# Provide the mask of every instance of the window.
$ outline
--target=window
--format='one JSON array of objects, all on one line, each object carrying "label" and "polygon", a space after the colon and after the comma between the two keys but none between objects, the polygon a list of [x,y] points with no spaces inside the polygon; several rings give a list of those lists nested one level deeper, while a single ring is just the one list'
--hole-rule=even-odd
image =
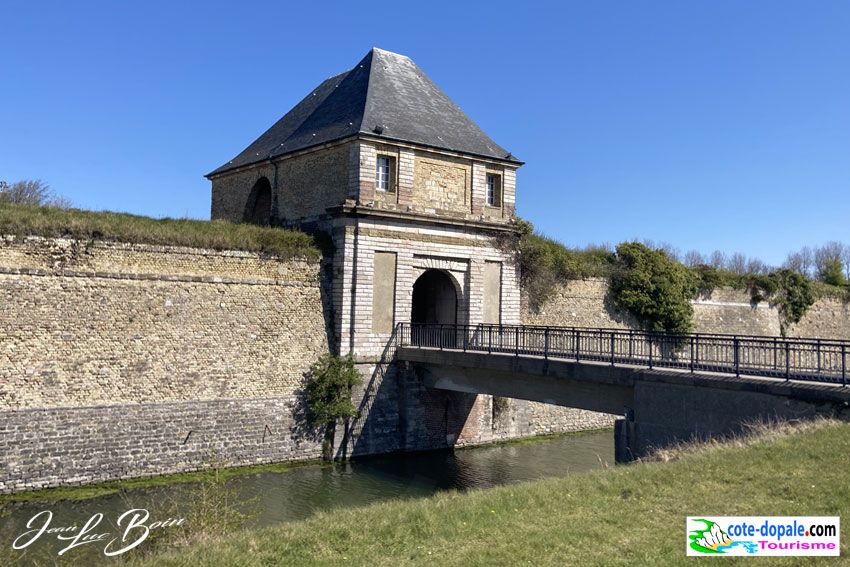
[{"label": "window", "polygon": [[394,160],[392,157],[379,155],[377,158],[376,177],[376,188],[378,191],[389,192],[394,192]]},{"label": "window", "polygon": [[487,174],[486,179],[486,202],[488,206],[497,207],[501,207],[501,176],[497,174]]}]

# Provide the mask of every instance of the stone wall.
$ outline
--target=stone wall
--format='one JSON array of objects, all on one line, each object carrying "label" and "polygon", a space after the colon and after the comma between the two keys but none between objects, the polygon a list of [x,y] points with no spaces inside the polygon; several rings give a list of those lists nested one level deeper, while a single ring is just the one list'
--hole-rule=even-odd
[{"label": "stone wall", "polygon": [[352,158],[353,146],[352,142],[343,142],[324,146],[276,160],[272,163],[262,163],[212,177],[212,195],[211,218],[242,222],[250,191],[258,179],[265,177],[272,187],[272,216],[279,221],[290,221],[323,215],[328,207],[343,204],[349,191],[349,164]]},{"label": "stone wall", "polygon": [[308,458],[318,455],[319,444],[302,430],[296,409],[297,396],[309,365],[329,349],[317,261],[284,261],[249,253],[108,243],[7,237],[0,242],[0,421],[0,492],[199,469],[217,462],[235,465]]},{"label": "stone wall", "polygon": [[[607,328],[639,328],[636,320],[627,313],[620,311],[615,307],[608,291],[607,280],[591,278],[572,281],[558,287],[549,300],[544,303],[538,311],[531,310],[523,296],[522,322],[526,324]],[[693,303],[695,332],[751,335],[780,336],[780,319],[778,310],[764,302],[753,306],[747,290],[717,289],[707,296],[696,299]],[[824,298],[818,300],[807,312],[799,324],[790,326],[788,334],[792,336],[850,339],[850,304],[831,298]]]}]

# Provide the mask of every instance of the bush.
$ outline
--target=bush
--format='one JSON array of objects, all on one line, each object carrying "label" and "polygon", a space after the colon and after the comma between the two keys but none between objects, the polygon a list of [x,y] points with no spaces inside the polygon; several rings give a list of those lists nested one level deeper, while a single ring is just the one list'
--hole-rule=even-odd
[{"label": "bush", "polygon": [[582,250],[571,249],[556,241],[533,231],[531,224],[523,220],[517,220],[521,235],[519,241],[519,262],[523,289],[527,294],[529,305],[533,310],[538,310],[559,284],[569,280],[590,277],[605,277],[610,274],[614,261],[614,254],[602,247],[592,247]]},{"label": "bush", "polygon": [[654,250],[640,243],[633,242],[620,244],[617,248],[616,266],[611,279],[611,290],[615,304],[633,314],[645,329],[658,332],[685,333],[692,331],[693,308],[690,301],[695,296],[697,289],[697,282],[694,274],[681,264],[673,260],[662,250]]},{"label": "bush", "polygon": [[724,281],[724,276],[714,267],[706,265],[698,265],[691,268],[696,278],[696,284],[699,293],[708,295],[715,289],[722,286]]},{"label": "bush", "polygon": [[764,276],[757,276],[752,279],[750,285],[752,299],[756,303],[767,300],[771,305],[775,305],[780,312],[783,336],[788,323],[798,323],[815,300],[813,289],[810,281],[800,273],[787,269],[781,269]]},{"label": "bush", "polygon": [[334,439],[337,421],[347,420],[357,415],[357,411],[351,399],[352,388],[360,384],[363,380],[355,367],[353,357],[349,355],[342,357],[326,354],[311,366],[305,390],[311,426],[324,429],[323,458],[328,461],[333,460]]}]

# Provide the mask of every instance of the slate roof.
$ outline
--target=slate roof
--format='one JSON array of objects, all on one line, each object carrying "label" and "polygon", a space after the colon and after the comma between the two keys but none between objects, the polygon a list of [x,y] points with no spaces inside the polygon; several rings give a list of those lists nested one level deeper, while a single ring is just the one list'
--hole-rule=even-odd
[{"label": "slate roof", "polygon": [[519,160],[491,139],[425,75],[423,71],[408,57],[374,47],[354,68],[324,81],[275,124],[237,156],[208,175],[214,175],[236,168],[348,137],[358,133],[485,157],[520,164]]}]

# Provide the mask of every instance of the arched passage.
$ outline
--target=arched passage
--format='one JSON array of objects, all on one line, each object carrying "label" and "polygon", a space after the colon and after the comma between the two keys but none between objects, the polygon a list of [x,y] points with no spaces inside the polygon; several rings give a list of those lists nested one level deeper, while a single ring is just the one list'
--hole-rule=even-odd
[{"label": "arched passage", "polygon": [[251,190],[248,197],[243,217],[244,222],[261,225],[269,225],[271,220],[271,205],[272,201],[271,186],[269,180],[265,177],[261,177],[254,185]]},{"label": "arched passage", "polygon": [[415,282],[413,287],[411,323],[416,324],[447,324],[452,325],[457,324],[458,297],[454,282],[446,272],[435,269],[428,269]]}]

